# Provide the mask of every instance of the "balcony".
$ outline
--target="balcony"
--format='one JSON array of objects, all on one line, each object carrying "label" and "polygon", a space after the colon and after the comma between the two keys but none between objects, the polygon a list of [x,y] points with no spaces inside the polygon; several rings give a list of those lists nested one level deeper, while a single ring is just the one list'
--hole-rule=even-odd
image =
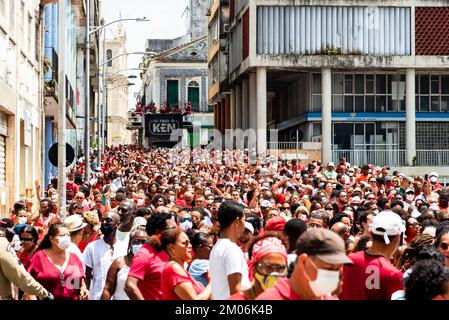
[{"label": "balcony", "polygon": [[[388,150],[332,150],[333,161],[338,162],[341,157],[345,157],[347,161],[353,165],[360,166],[366,164],[373,164],[377,166],[406,166],[406,150],[392,149]],[[449,165],[449,150],[416,150],[416,157],[415,166],[436,166],[440,167]]]}]

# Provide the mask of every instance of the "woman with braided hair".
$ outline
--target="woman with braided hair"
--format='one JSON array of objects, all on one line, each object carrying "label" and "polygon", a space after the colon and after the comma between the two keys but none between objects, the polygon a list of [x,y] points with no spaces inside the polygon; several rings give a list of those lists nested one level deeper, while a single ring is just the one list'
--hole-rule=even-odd
[{"label": "woman with braided hair", "polygon": [[[407,247],[399,259],[397,268],[401,271],[407,274],[410,272],[409,270],[417,260],[418,255],[422,248],[426,246],[431,246],[434,240],[431,236],[427,234],[423,234],[418,236],[414,238],[409,247]],[[404,278],[406,276],[404,273]]]}]

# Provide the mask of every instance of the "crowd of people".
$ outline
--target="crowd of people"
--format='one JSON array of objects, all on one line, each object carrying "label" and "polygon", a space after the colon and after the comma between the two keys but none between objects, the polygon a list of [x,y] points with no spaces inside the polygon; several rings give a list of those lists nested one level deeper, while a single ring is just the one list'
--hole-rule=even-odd
[{"label": "crowd of people", "polygon": [[338,164],[315,161],[305,164],[299,161],[276,158],[252,159],[248,150],[226,151],[155,149],[143,149],[135,145],[106,148],[101,167],[96,168],[88,181],[83,180],[84,164],[82,158],[67,171],[65,216],[60,213],[57,181],[54,177],[44,191],[36,182],[36,194],[44,195],[37,204],[26,198],[15,203],[9,218],[2,218],[0,228],[0,299],[133,300],[338,300],[449,300],[449,189],[438,182],[438,174],[434,172],[424,176],[409,177],[399,172],[369,164],[358,167],[350,164],[343,157]]}]

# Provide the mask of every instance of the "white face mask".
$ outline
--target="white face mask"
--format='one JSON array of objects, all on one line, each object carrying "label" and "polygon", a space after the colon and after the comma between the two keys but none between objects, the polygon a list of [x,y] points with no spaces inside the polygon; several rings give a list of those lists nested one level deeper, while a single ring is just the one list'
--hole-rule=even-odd
[{"label": "white face mask", "polygon": [[169,197],[169,201],[172,203],[174,203],[175,199],[175,196],[174,195],[170,195]]},{"label": "white face mask", "polygon": [[327,197],[322,197],[321,199],[323,203],[326,203],[327,201]]},{"label": "white face mask", "polygon": [[413,201],[414,199],[414,194],[408,194],[407,193],[406,198],[408,201]]},{"label": "white face mask", "polygon": [[27,221],[27,217],[19,217],[18,220],[19,225],[21,224],[25,224]]},{"label": "white face mask", "polygon": [[437,182],[437,178],[433,176],[430,178],[430,180],[432,183],[436,183]]},{"label": "white face mask", "polygon": [[140,198],[137,200],[137,205],[139,206],[143,206],[145,204],[145,200]]},{"label": "white face mask", "polygon": [[57,246],[62,250],[67,250],[71,243],[71,240],[69,236],[65,235],[66,236],[62,236],[58,237]]},{"label": "white face mask", "polygon": [[339,271],[334,271],[323,269],[317,268],[314,262],[311,261],[314,266],[317,270],[317,278],[313,281],[309,280],[309,285],[316,297],[320,297],[331,293],[337,289],[340,279],[340,275]]},{"label": "white face mask", "polygon": [[354,174],[354,172],[348,172],[348,176],[352,177]]}]

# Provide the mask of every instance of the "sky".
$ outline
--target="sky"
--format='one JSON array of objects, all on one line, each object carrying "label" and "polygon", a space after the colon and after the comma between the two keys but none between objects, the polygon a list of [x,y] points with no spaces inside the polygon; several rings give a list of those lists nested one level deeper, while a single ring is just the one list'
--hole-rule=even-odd
[{"label": "sky", "polygon": [[[151,22],[142,22],[126,21],[122,23],[127,36],[127,52],[139,52],[144,51],[146,39],[168,39],[175,38],[182,35],[186,32],[186,26],[185,15],[182,16],[188,4],[188,0],[102,0],[101,14],[107,23],[120,18],[139,18],[146,17]],[[135,106],[134,92],[140,92],[141,83],[140,78],[129,80],[136,84],[129,87],[129,106]],[[128,55],[128,68],[138,68],[141,61],[142,55]],[[107,38],[112,38],[117,27],[117,24],[112,24],[107,30]],[[129,75],[134,75],[138,76],[139,71],[129,71]]]}]

